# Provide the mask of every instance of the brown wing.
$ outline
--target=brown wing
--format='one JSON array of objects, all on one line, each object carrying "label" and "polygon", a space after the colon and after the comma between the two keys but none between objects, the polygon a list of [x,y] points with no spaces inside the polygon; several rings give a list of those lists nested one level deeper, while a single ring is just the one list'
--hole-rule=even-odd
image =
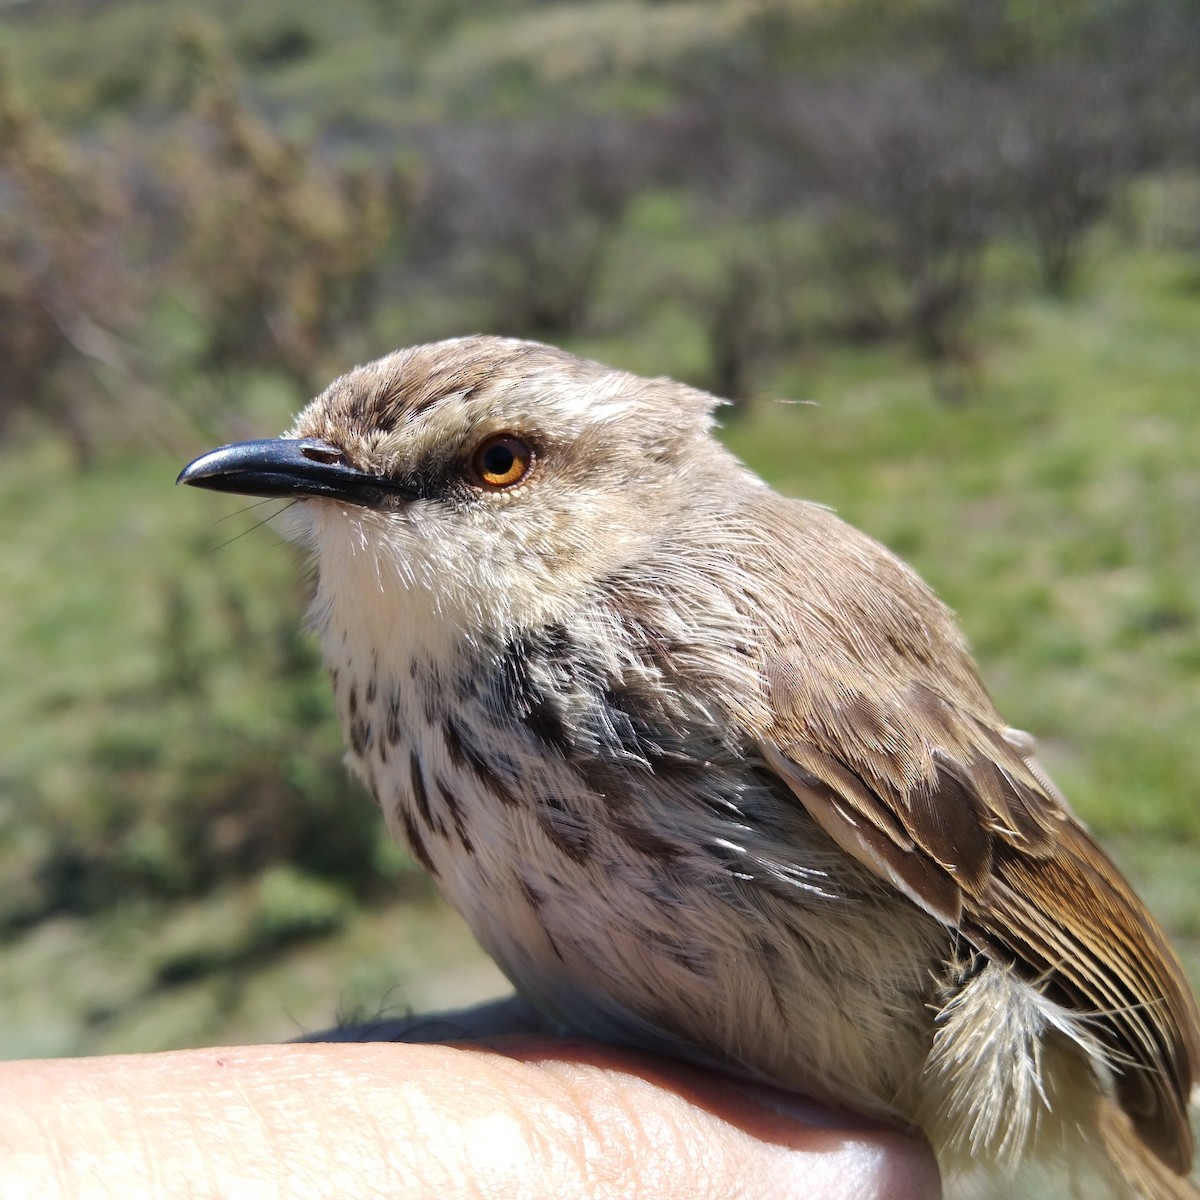
[{"label": "brown wing", "polygon": [[1119,1100],[1148,1146],[1179,1173],[1189,1169],[1193,1143],[1185,1109],[1200,1059],[1196,1007],[1180,967],[1158,925],[1034,761],[1030,739],[1005,727],[985,693],[950,615],[910,571],[869,539],[809,505],[772,506],[779,574],[795,587],[788,604],[766,603],[758,609],[770,646],[763,665],[771,725],[757,736],[765,758],[840,846],[991,957],[1008,963],[1082,1016],[1112,1054]]}]

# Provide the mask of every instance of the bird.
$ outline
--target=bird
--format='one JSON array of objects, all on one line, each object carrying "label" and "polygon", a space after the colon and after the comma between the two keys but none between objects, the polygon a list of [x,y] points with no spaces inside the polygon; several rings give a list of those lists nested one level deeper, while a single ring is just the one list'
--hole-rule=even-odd
[{"label": "bird", "polygon": [[348,746],[347,759],[388,822],[524,998],[564,1029],[779,1085],[924,1135],[947,1173],[985,1165],[1003,1179],[1030,1164],[1054,1164],[1123,1198],[1195,1200],[1188,1107],[1200,1055],[1196,1002],[1166,935],[1037,761],[1035,741],[999,716],[950,611],[908,565],[819,503],[782,497],[714,437],[717,397],[669,378],[643,378],[534,341],[471,335],[403,349],[346,373],[309,404],[285,436],[221,446],[187,465],[179,483],[291,502],[280,520],[317,563],[311,617]]}]

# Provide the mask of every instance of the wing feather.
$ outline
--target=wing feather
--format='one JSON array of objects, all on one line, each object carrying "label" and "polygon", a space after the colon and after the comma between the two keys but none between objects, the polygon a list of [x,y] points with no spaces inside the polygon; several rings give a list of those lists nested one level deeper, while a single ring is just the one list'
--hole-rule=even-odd
[{"label": "wing feather", "polygon": [[[909,570],[864,536],[810,506],[794,506],[774,523],[790,526],[794,588],[790,609],[760,612],[771,638],[761,669],[771,725],[756,736],[763,757],[838,845],[985,953],[1014,967],[1021,975],[1086,1020],[1109,1054],[1117,1096],[1141,1138],[1175,1171],[1187,1171],[1193,1148],[1186,1107],[1200,1058],[1195,1001],[1162,931],[1115,867],[1072,813],[1034,757],[1032,740],[1002,722],[981,684],[950,614]],[[825,553],[828,539],[840,542],[841,556]],[[873,628],[874,638],[837,631]]]}]

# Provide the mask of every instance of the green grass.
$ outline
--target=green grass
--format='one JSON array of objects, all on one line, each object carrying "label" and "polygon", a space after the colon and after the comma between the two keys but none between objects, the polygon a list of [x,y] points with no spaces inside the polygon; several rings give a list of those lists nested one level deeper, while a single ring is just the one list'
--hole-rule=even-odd
[{"label": "green grass", "polygon": [[0,1058],[153,1051],[195,1046],[278,1041],[329,1028],[339,1021],[439,1011],[504,993],[506,986],[497,969],[478,950],[462,922],[442,906],[428,902],[393,904],[361,912],[336,935],[257,945],[252,934],[264,911],[264,884],[224,888],[202,901],[179,907],[129,906],[97,919],[62,918],[46,921],[3,949],[4,995]]}]

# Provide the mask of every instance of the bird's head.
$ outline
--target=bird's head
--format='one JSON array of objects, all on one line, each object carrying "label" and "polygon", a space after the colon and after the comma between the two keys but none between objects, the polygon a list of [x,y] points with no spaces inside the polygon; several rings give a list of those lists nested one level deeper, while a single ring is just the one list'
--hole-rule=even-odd
[{"label": "bird's head", "polygon": [[178,481],[210,489],[296,500],[286,518],[290,535],[314,548],[319,564],[318,624],[323,610],[342,609],[343,619],[425,624],[467,632],[553,621],[589,587],[647,552],[670,515],[728,472],[734,463],[710,436],[714,397],[666,379],[646,380],[533,342],[471,336],[407,349],[351,371],[308,405],[286,437],[226,446],[196,459]]}]

